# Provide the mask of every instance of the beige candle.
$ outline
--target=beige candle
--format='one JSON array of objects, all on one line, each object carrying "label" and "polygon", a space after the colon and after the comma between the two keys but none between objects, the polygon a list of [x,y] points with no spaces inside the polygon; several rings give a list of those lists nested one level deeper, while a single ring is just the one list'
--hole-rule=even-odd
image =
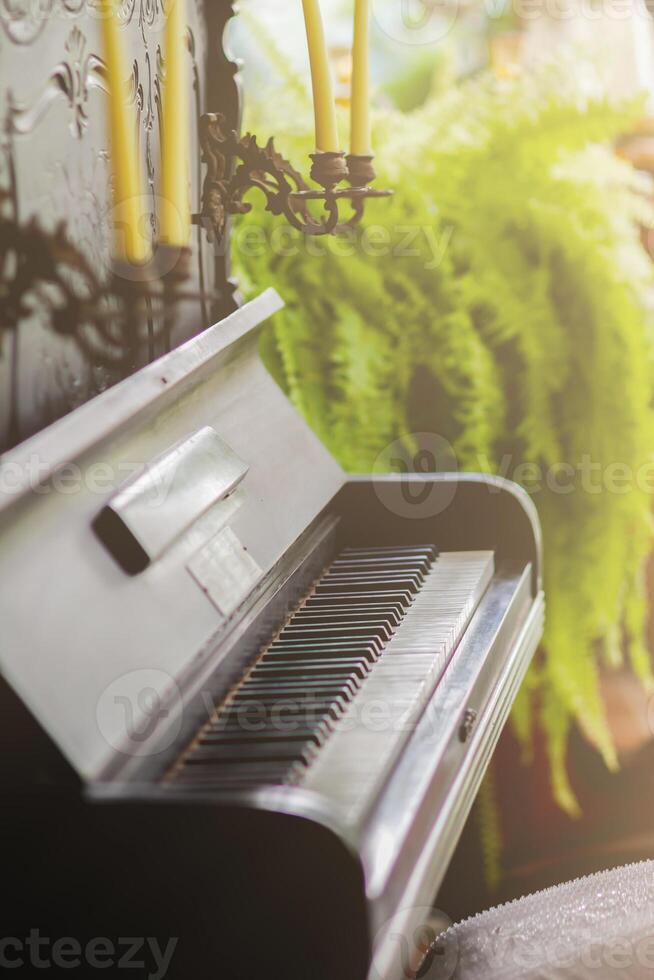
[{"label": "beige candle", "polygon": [[322,18],[318,0],[303,0],[303,7],[308,43],[312,80],[315,120],[316,146],[317,151],[336,152],[340,150],[337,125],[333,85]]},{"label": "beige candle", "polygon": [[151,244],[148,231],[149,221],[143,210],[144,203],[142,177],[136,135],[135,119],[128,105],[126,83],[129,76],[127,53],[117,16],[117,0],[107,0],[102,11],[102,33],[109,91],[109,130],[114,187],[115,233],[115,256],[134,264],[145,264],[151,256]]},{"label": "beige candle", "polygon": [[370,37],[370,0],[355,0],[351,109],[351,145],[350,152],[354,155],[370,155],[372,151],[370,112]]},{"label": "beige candle", "polygon": [[191,212],[190,203],[190,91],[186,36],[187,22],[185,0],[167,0],[166,7],[165,52],[165,75],[163,99],[162,167],[160,221],[160,240],[166,244],[179,247],[189,246]]}]

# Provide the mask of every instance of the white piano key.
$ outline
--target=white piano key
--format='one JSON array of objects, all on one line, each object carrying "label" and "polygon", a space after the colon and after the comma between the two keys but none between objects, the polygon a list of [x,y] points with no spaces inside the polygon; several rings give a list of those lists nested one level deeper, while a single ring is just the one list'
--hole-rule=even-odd
[{"label": "white piano key", "polygon": [[401,622],[355,697],[346,708],[331,735],[300,778],[302,786],[328,797],[343,808],[351,820],[357,819],[386,779],[410,731],[422,713],[494,574],[493,554],[489,552],[441,554],[427,575]]}]

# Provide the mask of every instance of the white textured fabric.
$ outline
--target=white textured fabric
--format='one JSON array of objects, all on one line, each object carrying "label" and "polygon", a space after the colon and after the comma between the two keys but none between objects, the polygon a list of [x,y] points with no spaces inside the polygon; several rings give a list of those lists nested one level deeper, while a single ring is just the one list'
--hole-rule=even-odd
[{"label": "white textured fabric", "polygon": [[606,872],[562,885],[489,911],[453,927],[441,939],[444,958],[450,965],[449,974],[459,980],[632,980],[654,980],[654,861]]}]

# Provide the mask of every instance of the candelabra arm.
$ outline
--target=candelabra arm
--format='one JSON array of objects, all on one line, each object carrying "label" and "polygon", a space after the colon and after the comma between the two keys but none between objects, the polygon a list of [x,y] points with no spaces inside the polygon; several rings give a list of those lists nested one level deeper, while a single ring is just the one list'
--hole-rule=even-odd
[{"label": "candelabra arm", "polygon": [[[236,132],[225,132],[225,118],[218,114],[206,114],[201,118],[199,134],[202,158],[207,170],[203,186],[202,211],[193,218],[205,228],[209,242],[222,242],[228,214],[247,214],[253,206],[244,198],[252,188],[260,191],[266,199],[266,209],[275,216],[284,216],[292,226],[310,236],[336,234],[354,226],[363,218],[366,198],[389,196],[391,192],[372,190],[367,186],[375,177],[371,157],[347,157],[341,152],[320,152],[312,155],[311,178],[320,188],[311,188],[297,169],[277,151],[272,137],[264,146],[260,146],[255,135],[247,134],[240,138]],[[340,218],[340,204],[344,199],[352,204],[352,216],[344,223]],[[324,213],[318,217],[311,212],[311,202],[322,203]],[[351,187],[339,187],[347,179]]]}]

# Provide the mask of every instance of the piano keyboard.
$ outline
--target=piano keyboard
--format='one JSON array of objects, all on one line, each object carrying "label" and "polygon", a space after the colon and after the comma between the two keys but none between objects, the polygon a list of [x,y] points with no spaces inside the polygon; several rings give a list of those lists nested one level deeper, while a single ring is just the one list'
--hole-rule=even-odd
[{"label": "piano keyboard", "polygon": [[299,785],[327,795],[349,812],[357,810],[384,779],[430,697],[493,574],[492,552],[439,554],[433,545],[344,550],[329,566],[297,610],[233,688],[163,781],[199,791],[252,789],[274,784]]}]

